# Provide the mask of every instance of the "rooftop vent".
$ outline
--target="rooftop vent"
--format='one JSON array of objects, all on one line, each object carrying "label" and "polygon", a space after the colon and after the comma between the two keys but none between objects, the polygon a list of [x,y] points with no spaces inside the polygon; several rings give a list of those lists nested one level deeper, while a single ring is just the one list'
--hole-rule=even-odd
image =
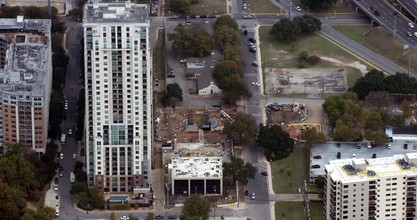
[{"label": "rooftop vent", "polygon": [[368,176],[375,176],[376,175],[375,171],[371,170],[368,170],[367,173]]},{"label": "rooftop vent", "polygon": [[403,169],[410,169],[411,167],[409,163],[404,159],[398,159],[397,161],[402,168]]},{"label": "rooftop vent", "polygon": [[348,174],[351,175],[355,175],[357,173],[355,169],[352,165],[348,164],[346,165],[343,166],[343,167]]}]

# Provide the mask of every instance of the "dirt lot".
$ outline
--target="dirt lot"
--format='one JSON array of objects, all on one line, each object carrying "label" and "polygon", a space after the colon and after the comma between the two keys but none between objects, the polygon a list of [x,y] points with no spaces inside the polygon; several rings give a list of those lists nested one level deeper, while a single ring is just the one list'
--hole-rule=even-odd
[{"label": "dirt lot", "polygon": [[342,68],[314,68],[304,69],[286,68],[282,69],[270,68],[265,68],[265,88],[268,93],[273,93],[290,94],[294,93],[315,94],[320,94],[329,92],[332,93],[336,93],[345,92],[347,84],[345,70]]}]

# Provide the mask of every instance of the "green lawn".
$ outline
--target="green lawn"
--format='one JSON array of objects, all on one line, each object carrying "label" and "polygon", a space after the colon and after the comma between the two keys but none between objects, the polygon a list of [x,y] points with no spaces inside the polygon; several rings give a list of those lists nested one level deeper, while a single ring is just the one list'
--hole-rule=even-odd
[{"label": "green lawn", "polygon": [[212,15],[217,14],[215,15],[225,14],[227,13],[226,2],[227,0],[199,0],[199,3],[195,4],[192,5],[190,15]]},{"label": "green lawn", "polygon": [[[368,25],[336,25],[332,27],[336,28],[335,29],[361,44],[362,44],[378,54],[379,54],[390,60],[403,68],[408,69],[408,64],[409,56],[410,54],[410,60],[413,61],[417,60],[417,53],[411,50],[410,53],[405,53],[404,46],[404,42],[398,38],[394,38],[393,33],[384,28],[373,28]],[[417,73],[417,66],[411,61],[411,72]]]},{"label": "green lawn", "polygon": [[272,3],[271,0],[247,0],[248,7],[247,12],[252,14],[253,13],[257,14],[258,13],[268,13],[281,14],[285,12],[279,7]]},{"label": "green lawn", "polygon": [[321,202],[309,202],[310,212],[310,216],[311,220],[324,220],[323,211],[323,203]]},{"label": "green lawn", "polygon": [[[294,150],[290,155],[290,156],[284,159],[277,161],[271,162],[271,167],[273,179],[273,189],[276,194],[283,193],[298,193],[298,189],[303,186],[303,176],[305,174],[301,169],[302,164],[305,164],[305,159],[301,160],[299,158],[304,156],[301,153],[301,147],[295,146]],[[309,166],[307,163],[307,167]]]},{"label": "green lawn", "polygon": [[300,220],[305,219],[305,213],[303,205],[303,202],[276,202],[275,205],[275,219],[278,220]]},{"label": "green lawn", "polygon": [[158,30],[158,39],[154,49],[153,62],[155,66],[154,70],[155,78],[159,78],[160,79],[164,78],[165,72],[165,55],[164,57],[165,39],[164,30]]}]

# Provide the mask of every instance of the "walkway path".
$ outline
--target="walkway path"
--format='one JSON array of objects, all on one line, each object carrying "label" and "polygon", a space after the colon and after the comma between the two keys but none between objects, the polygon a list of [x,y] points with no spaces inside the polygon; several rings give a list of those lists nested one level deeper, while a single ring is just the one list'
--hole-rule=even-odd
[{"label": "walkway path", "polygon": [[[275,201],[304,201],[303,196],[303,194],[276,194],[275,197]],[[309,193],[311,194],[307,194],[308,200],[321,201],[324,199],[322,198],[321,198],[319,194],[315,194]]]}]

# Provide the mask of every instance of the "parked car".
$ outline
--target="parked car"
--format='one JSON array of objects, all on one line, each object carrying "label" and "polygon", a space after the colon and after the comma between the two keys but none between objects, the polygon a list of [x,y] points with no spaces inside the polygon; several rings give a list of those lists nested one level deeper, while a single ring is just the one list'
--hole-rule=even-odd
[{"label": "parked car", "polygon": [[251,199],[255,199],[256,197],[255,198],[255,194],[254,191],[251,195]]},{"label": "parked car", "polygon": [[377,157],[375,153],[373,153],[372,158],[376,158]]},{"label": "parked car", "polygon": [[297,11],[301,12],[302,10],[300,6],[294,6],[294,9]]},{"label": "parked car", "polygon": [[375,11],[374,13],[376,16],[380,16],[380,12],[379,11]]},{"label": "parked car", "polygon": [[403,147],[404,149],[408,149],[408,144],[404,144]]},{"label": "parked car", "polygon": [[317,156],[313,156],[313,159],[319,159],[323,158],[319,155],[315,155]]},{"label": "parked car", "polygon": [[316,169],[322,167],[319,165],[312,165],[311,168]]},{"label": "parked car", "polygon": [[409,24],[408,22],[408,25],[410,28],[414,28],[414,24],[410,22]]},{"label": "parked car", "polygon": [[260,173],[262,176],[268,176],[268,173],[264,171]]},{"label": "parked car", "polygon": [[337,152],[337,159],[341,159],[341,153],[339,152]]},{"label": "parked car", "polygon": [[249,42],[256,43],[256,40],[255,39],[251,37],[251,38],[248,39]]},{"label": "parked car", "polygon": [[252,62],[252,64],[251,65],[255,67],[258,67],[258,64],[256,62]]}]

